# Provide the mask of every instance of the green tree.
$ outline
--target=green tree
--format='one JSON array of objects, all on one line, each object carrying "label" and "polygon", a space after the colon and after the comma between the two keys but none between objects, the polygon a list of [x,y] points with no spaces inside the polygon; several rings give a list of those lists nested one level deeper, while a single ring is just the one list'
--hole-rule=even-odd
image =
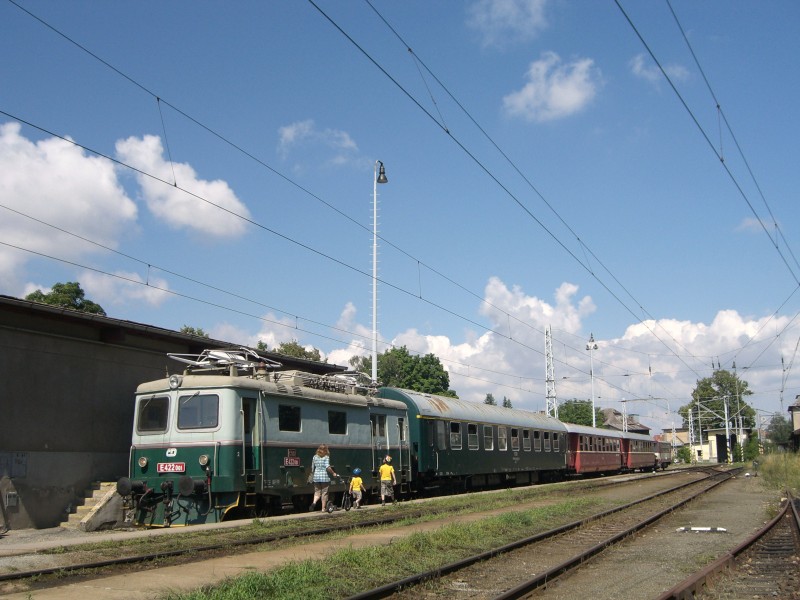
[{"label": "green tree", "polygon": [[792,432],[792,424],[783,415],[777,414],[772,417],[772,418],[766,430],[767,436],[771,442],[777,446],[787,446],[791,440]]},{"label": "green tree", "polygon": [[268,345],[264,342],[260,340],[257,343],[256,349],[259,351],[268,352],[269,352],[269,350]]},{"label": "green tree", "polygon": [[694,419],[696,424],[698,406],[700,410],[700,416],[702,428],[725,428],[725,407],[726,399],[728,408],[727,413],[730,423],[737,423],[740,415],[742,419],[742,426],[746,428],[755,427],[755,410],[746,403],[742,398],[753,393],[749,388],[749,384],[730,371],[720,369],[714,371],[712,376],[698,380],[695,388],[692,393],[692,401],[677,410],[683,419],[683,427],[688,428],[690,410],[694,413]]},{"label": "green tree", "polygon": [[[566,401],[558,406],[559,420],[566,423],[576,424],[581,425],[592,426],[592,404],[591,400],[582,400],[575,399]],[[595,421],[599,423],[603,423],[602,414],[598,408],[595,408]]]},{"label": "green tree", "polygon": [[691,448],[687,445],[678,448],[676,455],[681,462],[686,464],[691,463],[692,457],[692,453]]},{"label": "green tree", "polygon": [[202,328],[196,328],[192,326],[183,325],[179,331],[184,334],[191,335],[204,338],[210,338],[209,334],[205,332]]},{"label": "green tree", "polygon": [[483,404],[495,406],[497,405],[497,403],[495,399],[491,393],[487,393],[486,397]]},{"label": "green tree", "polygon": [[85,293],[78,282],[69,282],[65,283],[57,283],[53,285],[52,290],[48,293],[43,293],[41,289],[29,294],[24,298],[27,300],[99,315],[105,316],[106,313],[101,306],[90,300],[85,299]]},{"label": "green tree", "polygon": [[[378,356],[377,374],[381,385],[408,389],[420,392],[453,397],[457,397],[456,391],[449,389],[449,375],[437,357],[431,353],[423,356],[411,355],[405,346],[398,348],[391,348]],[[372,357],[363,357],[353,356],[349,362],[353,368],[371,377]]]},{"label": "green tree", "polygon": [[320,362],[322,362],[320,351],[315,348],[308,349],[299,344],[297,340],[293,340],[289,342],[281,342],[275,350],[275,352],[288,356]]},{"label": "green tree", "polygon": [[504,396],[502,406],[506,408],[513,408],[512,403],[510,399]]}]

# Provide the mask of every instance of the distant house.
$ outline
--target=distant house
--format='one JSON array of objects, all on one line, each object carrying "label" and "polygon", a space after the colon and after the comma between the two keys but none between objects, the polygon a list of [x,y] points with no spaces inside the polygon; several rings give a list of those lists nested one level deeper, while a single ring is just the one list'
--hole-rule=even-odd
[{"label": "distant house", "polygon": [[625,431],[647,435],[650,435],[650,428],[635,420],[635,416],[627,415],[627,429],[625,429],[622,413],[612,408],[607,408],[600,411],[603,416],[603,422],[602,427],[608,429],[620,431]]}]

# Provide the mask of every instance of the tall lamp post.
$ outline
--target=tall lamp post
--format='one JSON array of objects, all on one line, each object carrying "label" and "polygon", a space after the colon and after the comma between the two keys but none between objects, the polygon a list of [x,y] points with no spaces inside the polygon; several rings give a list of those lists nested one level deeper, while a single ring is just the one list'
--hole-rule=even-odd
[{"label": "tall lamp post", "polygon": [[372,264],[372,354],[371,377],[373,385],[377,385],[377,187],[378,183],[384,184],[388,182],[383,164],[380,160],[376,160],[374,167],[373,212],[373,241]]},{"label": "tall lamp post", "polygon": [[590,368],[591,390],[592,425],[593,429],[596,426],[595,401],[594,392],[593,358],[593,351],[598,349],[598,345],[596,344],[592,333],[590,333],[590,339],[586,346],[586,350],[590,352]]}]

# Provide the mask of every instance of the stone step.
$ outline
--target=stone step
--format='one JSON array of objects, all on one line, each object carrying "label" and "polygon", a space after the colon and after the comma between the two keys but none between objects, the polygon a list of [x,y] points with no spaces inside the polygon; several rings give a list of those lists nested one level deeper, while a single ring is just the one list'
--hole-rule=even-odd
[{"label": "stone step", "polygon": [[81,522],[89,516],[98,506],[116,487],[115,482],[95,482],[90,489],[87,489],[84,493],[83,503],[76,506],[68,516],[67,520],[60,525],[68,529],[81,529]]}]

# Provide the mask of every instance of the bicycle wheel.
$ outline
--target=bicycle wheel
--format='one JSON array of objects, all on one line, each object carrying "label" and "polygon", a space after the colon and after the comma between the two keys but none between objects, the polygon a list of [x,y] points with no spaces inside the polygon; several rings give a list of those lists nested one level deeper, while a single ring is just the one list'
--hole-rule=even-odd
[{"label": "bicycle wheel", "polygon": [[349,511],[351,509],[352,505],[352,497],[349,493],[345,492],[343,499],[343,507],[345,511]]}]

